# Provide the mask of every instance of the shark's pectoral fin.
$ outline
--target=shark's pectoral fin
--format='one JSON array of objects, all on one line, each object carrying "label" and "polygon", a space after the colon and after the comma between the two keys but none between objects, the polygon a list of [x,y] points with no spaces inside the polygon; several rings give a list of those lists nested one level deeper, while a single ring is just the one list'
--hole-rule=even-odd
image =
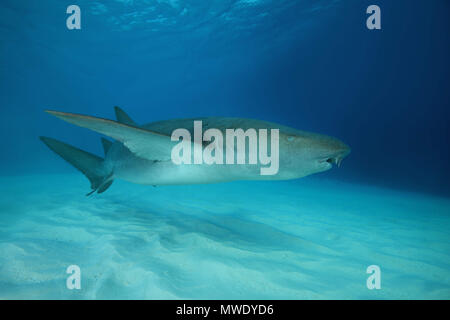
[{"label": "shark's pectoral fin", "polygon": [[115,139],[123,143],[130,151],[143,158],[154,160],[169,160],[171,157],[171,151],[176,142],[171,141],[170,136],[151,131],[110,120],[83,115],[54,111],[45,111],[48,113],[68,122],[100,133]]}]

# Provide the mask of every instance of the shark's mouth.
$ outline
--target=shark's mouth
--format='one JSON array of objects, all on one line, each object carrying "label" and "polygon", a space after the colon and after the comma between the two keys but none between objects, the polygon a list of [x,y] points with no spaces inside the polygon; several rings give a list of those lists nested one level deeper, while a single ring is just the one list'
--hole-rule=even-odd
[{"label": "shark's mouth", "polygon": [[330,164],[330,165],[334,164],[338,166],[339,168],[343,158],[341,157],[330,157],[319,161],[321,163],[325,163],[325,162]]},{"label": "shark's mouth", "polygon": [[342,158],[338,157],[334,157],[336,158],[328,158],[326,161],[329,163],[337,165],[339,168],[342,161]]},{"label": "shark's mouth", "polygon": [[350,149],[348,147],[348,149],[329,154],[325,157],[320,160],[319,161],[320,164],[329,167],[327,168],[331,168],[333,164],[339,167],[340,167],[342,160],[350,153]]}]

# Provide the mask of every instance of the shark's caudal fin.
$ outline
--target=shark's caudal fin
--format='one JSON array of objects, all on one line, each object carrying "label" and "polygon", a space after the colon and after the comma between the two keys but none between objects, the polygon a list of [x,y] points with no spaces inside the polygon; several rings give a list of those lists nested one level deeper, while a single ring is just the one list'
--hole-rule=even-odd
[{"label": "shark's caudal fin", "polygon": [[54,139],[46,137],[39,137],[49,148],[84,174],[90,180],[92,191],[86,195],[90,195],[96,191],[99,193],[106,191],[113,182],[112,172],[107,172],[103,164],[104,160],[97,156],[64,143]]}]

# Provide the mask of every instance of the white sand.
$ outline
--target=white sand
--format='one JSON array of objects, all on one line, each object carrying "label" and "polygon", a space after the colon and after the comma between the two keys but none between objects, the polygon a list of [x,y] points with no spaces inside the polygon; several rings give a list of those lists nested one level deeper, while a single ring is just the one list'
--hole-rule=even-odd
[{"label": "white sand", "polygon": [[[88,198],[83,195],[88,191],[88,180],[77,174],[0,177],[0,298],[89,299],[99,298],[152,299],[450,299],[450,199],[310,178],[289,182],[253,182],[173,187],[138,186],[118,181],[103,195]],[[66,289],[66,268],[73,264],[80,266],[82,274],[82,290]],[[373,264],[381,266],[381,290],[368,290],[366,286],[366,267]]]}]

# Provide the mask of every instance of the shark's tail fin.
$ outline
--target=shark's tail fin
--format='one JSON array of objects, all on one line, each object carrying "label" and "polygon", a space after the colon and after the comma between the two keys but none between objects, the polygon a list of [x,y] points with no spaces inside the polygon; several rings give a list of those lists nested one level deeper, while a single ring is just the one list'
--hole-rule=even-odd
[{"label": "shark's tail fin", "polygon": [[52,150],[84,174],[90,180],[92,191],[86,195],[90,195],[95,192],[101,193],[107,190],[113,182],[113,172],[108,172],[104,165],[104,159],[97,156],[64,143],[54,139],[46,137],[40,137],[41,140]]}]

